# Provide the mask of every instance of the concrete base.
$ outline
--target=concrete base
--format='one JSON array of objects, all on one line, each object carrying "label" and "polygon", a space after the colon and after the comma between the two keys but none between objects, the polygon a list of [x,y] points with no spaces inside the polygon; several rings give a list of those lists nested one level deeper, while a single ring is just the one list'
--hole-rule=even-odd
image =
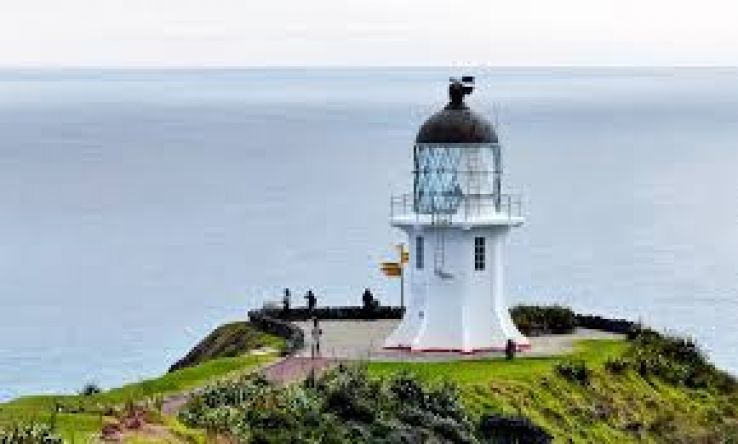
[{"label": "concrete base", "polygon": [[[457,351],[441,351],[437,350],[411,351],[406,348],[388,349],[383,347],[384,338],[389,335],[399,324],[399,320],[378,320],[374,321],[321,321],[320,325],[323,332],[321,339],[322,358],[364,361],[409,361],[428,362],[504,358],[504,350],[477,350],[470,354]],[[620,335],[587,329],[577,329],[575,333],[528,338],[530,342],[529,347],[521,347],[519,358],[549,356],[573,352],[575,341],[582,339],[609,339],[624,338]],[[307,343],[305,348],[298,356],[310,357],[311,340],[310,331],[312,327],[312,322],[298,322],[298,326],[304,330]]]},{"label": "concrete base", "polygon": [[470,354],[482,351],[505,350],[508,340],[512,340],[522,348],[529,347],[531,343],[519,331],[512,321],[504,296],[503,269],[503,248],[510,227],[506,225],[466,226],[414,226],[400,226],[408,235],[411,260],[406,269],[409,276],[408,282],[409,304],[400,325],[385,341],[384,346],[390,348],[407,348],[413,351],[450,351]]}]

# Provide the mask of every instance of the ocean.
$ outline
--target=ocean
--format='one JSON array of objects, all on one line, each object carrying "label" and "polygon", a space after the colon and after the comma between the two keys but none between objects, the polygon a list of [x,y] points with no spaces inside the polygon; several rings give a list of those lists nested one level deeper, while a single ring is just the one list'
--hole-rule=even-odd
[{"label": "ocean", "polygon": [[659,329],[694,337],[720,367],[738,374],[738,119],[738,69],[708,68],[292,69],[154,70],[3,70],[0,78],[0,400],[33,393],[74,392],[90,381],[106,388],[160,374],[210,330],[223,322],[244,318],[247,310],[279,297],[288,286],[298,302],[309,288],[326,304],[360,303],[362,290],[369,286],[383,303],[399,303],[399,282],[381,276],[377,263],[393,259],[401,234],[388,225],[390,195],[409,191],[413,137],[424,119],[445,104],[448,76],[475,73],[478,87],[468,103],[497,122],[505,156],[505,188],[523,194],[526,225],[513,231],[507,250],[506,285],[509,303],[566,304],[581,312],[640,320]]}]

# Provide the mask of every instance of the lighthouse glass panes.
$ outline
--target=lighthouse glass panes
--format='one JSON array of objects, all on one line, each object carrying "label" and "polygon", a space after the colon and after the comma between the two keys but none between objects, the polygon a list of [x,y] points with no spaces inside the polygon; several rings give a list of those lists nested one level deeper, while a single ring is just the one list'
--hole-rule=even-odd
[{"label": "lighthouse glass panes", "polygon": [[495,152],[496,144],[455,144],[416,144],[414,152],[414,205],[416,213],[425,214],[445,214],[449,215],[457,213],[463,204],[465,211],[478,213],[485,210],[490,212],[493,192],[492,179],[496,159]]},{"label": "lighthouse glass panes", "polygon": [[485,237],[475,237],[474,248],[474,264],[475,270],[480,271],[485,269],[485,256],[486,252],[485,243]]}]

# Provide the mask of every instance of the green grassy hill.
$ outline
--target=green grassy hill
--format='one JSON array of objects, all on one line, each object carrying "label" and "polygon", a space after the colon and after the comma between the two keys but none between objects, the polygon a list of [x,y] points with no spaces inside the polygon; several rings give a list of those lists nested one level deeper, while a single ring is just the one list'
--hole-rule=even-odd
[{"label": "green grassy hill", "polygon": [[[485,442],[484,419],[525,417],[560,443],[624,443],[629,442],[738,443],[738,385],[734,378],[714,368],[692,342],[641,329],[632,331],[627,339],[579,341],[573,352],[567,356],[506,359],[486,359],[440,362],[369,362],[361,373],[330,376],[313,386],[279,387],[252,381],[240,382],[242,376],[275,359],[284,341],[254,330],[243,322],[222,326],[195,347],[187,358],[189,366],[156,378],[91,395],[30,396],[0,405],[0,429],[22,422],[49,423],[66,441],[80,441],[99,432],[104,422],[131,404],[142,405],[166,433],[166,442],[202,441],[206,433],[185,427],[176,417],[161,417],[162,396],[217,384],[202,393],[209,393],[184,421],[193,427],[211,428],[209,434],[228,434],[234,425],[242,436],[259,436],[278,440],[306,436],[332,437],[332,431],[341,431],[342,438],[330,442],[355,442],[362,435],[371,441],[386,432],[398,436],[463,436],[469,442]],[[255,347],[270,347],[274,352],[264,355],[243,353]],[[133,435],[133,442],[157,442],[155,437]],[[399,394],[409,395],[415,404],[409,407]],[[450,382],[458,388],[452,392],[442,387]],[[464,412],[454,407],[458,401]],[[216,408],[212,403],[226,403]]]},{"label": "green grassy hill", "polygon": [[[236,377],[275,360],[284,344],[283,339],[255,330],[243,321],[224,325],[217,329],[190,352],[188,366],[170,372],[160,377],[145,380],[91,395],[72,394],[26,396],[0,405],[0,430],[21,424],[34,423],[51,424],[58,433],[68,441],[86,440],[90,435],[99,433],[104,422],[127,404],[136,403],[149,403],[154,410],[164,396],[184,392],[224,378]],[[259,347],[269,347],[274,350],[265,354],[248,354],[252,350]]]},{"label": "green grassy hill", "polygon": [[280,351],[284,348],[284,340],[275,336],[260,331],[247,322],[243,321],[238,321],[219,326],[200,342],[184,357],[171,366],[169,372],[204,363],[213,359],[238,356],[252,350],[265,347]]},{"label": "green grassy hill", "polygon": [[[628,361],[636,344],[623,340],[595,340],[579,342],[575,354],[565,357],[518,359],[511,361],[497,360],[427,363],[369,363],[369,373],[376,376],[387,376],[406,370],[427,382],[452,381],[459,385],[463,403],[474,418],[491,412],[525,416],[554,436],[556,442],[600,443],[649,442],[738,442],[738,393],[734,387],[728,388],[708,385],[693,388],[683,383],[676,383],[648,372]],[[562,376],[557,370],[559,365],[579,361],[583,363],[588,372],[586,383]],[[622,362],[625,368],[615,365]]]}]

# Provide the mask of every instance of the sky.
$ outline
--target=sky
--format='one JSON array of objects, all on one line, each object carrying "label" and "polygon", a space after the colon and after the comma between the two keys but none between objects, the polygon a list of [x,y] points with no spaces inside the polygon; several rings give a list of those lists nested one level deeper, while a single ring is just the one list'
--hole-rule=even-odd
[{"label": "sky", "polygon": [[4,0],[0,4],[0,66],[118,66],[122,67],[223,66],[433,66],[464,65],[519,66],[542,65],[738,65],[738,1],[732,0],[314,0]]}]

